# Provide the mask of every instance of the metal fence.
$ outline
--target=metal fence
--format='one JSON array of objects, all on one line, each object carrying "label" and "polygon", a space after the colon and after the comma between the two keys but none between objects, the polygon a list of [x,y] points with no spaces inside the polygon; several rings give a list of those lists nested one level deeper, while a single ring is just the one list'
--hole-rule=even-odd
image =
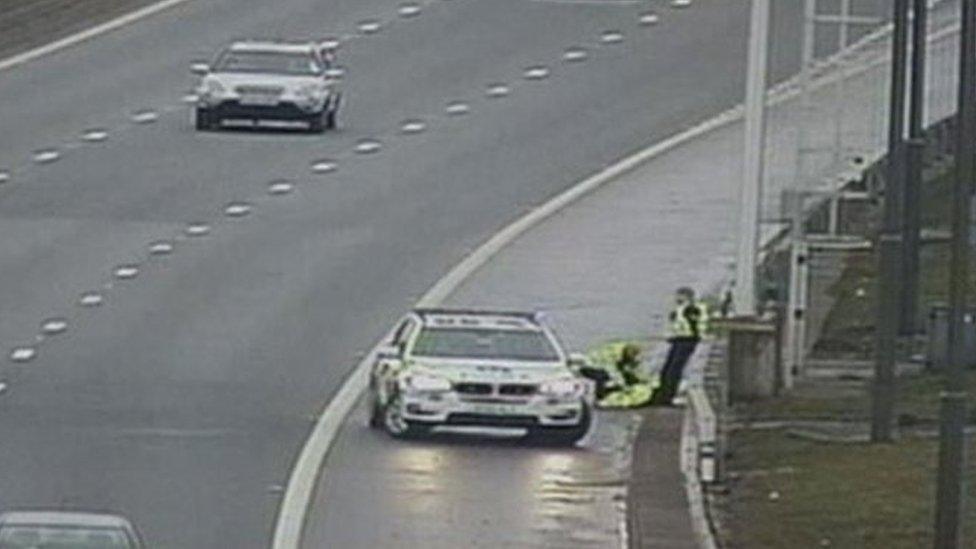
[{"label": "metal fence", "polygon": [[[785,241],[791,253],[784,271],[788,279],[775,281],[789,301],[786,334],[787,384],[791,383],[792,373],[801,371],[822,321],[823,303],[811,308],[809,301],[813,289],[823,296],[822,288],[810,288],[811,279],[811,265],[820,270],[839,268],[833,255],[865,248],[869,229],[863,222],[868,207],[884,184],[885,169],[883,161],[887,146],[891,69],[891,27],[882,21],[892,3],[882,2],[872,11],[850,14],[848,0],[830,1],[834,13],[808,9],[805,71],[801,76],[778,91],[768,116],[767,169],[763,189],[763,214],[765,221],[798,228]],[[926,158],[932,163],[948,161],[952,123],[945,121],[955,112],[958,75],[959,4],[957,0],[933,0],[929,19],[924,122],[930,129]],[[820,58],[812,56],[816,51],[829,51],[816,41],[822,36],[848,44],[846,48]],[[861,36],[849,43],[844,42],[844,23],[861,28]],[[803,0],[815,8],[827,4],[822,0]],[[879,23],[869,28],[873,17]]]}]

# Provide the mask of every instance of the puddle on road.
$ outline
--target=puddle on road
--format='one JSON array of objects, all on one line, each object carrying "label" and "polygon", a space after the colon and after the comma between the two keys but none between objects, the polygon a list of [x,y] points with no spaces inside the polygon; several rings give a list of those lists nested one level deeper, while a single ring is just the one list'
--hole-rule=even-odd
[{"label": "puddle on road", "polygon": [[545,468],[533,493],[537,504],[534,514],[538,525],[534,532],[545,546],[572,547],[617,546],[620,542],[619,525],[624,523],[626,512],[626,493],[631,464],[631,449],[639,426],[640,416],[636,414],[618,413],[603,416],[587,446],[587,453],[580,455],[568,455],[565,462],[557,462]]}]

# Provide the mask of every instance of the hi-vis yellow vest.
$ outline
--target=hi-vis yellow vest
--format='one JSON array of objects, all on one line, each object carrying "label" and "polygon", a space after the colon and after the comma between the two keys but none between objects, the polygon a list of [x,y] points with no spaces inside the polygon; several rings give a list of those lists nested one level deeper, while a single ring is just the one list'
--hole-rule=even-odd
[{"label": "hi-vis yellow vest", "polygon": [[709,313],[707,305],[703,301],[699,301],[693,304],[699,311],[699,317],[697,321],[697,333],[692,323],[688,319],[685,313],[690,304],[685,304],[676,308],[671,314],[669,329],[669,336],[679,338],[704,337],[708,331],[709,327]]}]

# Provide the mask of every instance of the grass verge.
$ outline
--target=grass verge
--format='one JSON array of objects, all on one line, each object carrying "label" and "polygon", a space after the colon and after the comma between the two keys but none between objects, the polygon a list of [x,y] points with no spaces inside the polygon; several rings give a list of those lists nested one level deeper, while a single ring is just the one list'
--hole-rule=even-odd
[{"label": "grass verge", "polygon": [[[828,315],[823,331],[814,348],[814,357],[870,359],[875,343],[875,322],[877,315],[877,256],[872,252],[850,253],[845,261],[844,273],[828,292],[835,301],[835,305]],[[947,302],[948,280],[950,257],[948,241],[934,240],[923,244],[920,254],[919,314],[924,318],[932,304]],[[923,186],[921,206],[922,225],[929,230],[946,232],[949,228],[948,210],[951,198],[952,173],[945,173]],[[976,260],[972,264],[969,291],[971,304],[976,304]]]},{"label": "grass verge", "polygon": [[[730,439],[731,455],[727,463],[729,494],[716,501],[723,547],[752,549],[810,547],[912,549],[932,547],[938,441],[933,437],[906,436],[896,443],[883,445],[805,440],[784,429],[740,430],[733,432]],[[835,300],[814,353],[821,358],[869,359],[874,355],[876,306],[877,260],[873,252],[849,254],[841,277],[828,291]],[[869,418],[870,397],[867,382],[853,379],[803,380],[791,394],[735,407],[738,420],[805,420],[848,421],[863,426]],[[897,409],[900,424],[922,433],[936,428],[943,380],[937,373],[899,379]],[[948,243],[936,240],[923,246],[921,258],[920,314],[926,314],[931,303],[946,302],[949,260]],[[952,179],[948,173],[924,186],[922,206],[923,225],[935,231],[947,229]],[[965,520],[967,547],[976,546],[976,444],[971,436],[967,512]],[[967,390],[976,395],[976,370],[968,373]],[[976,406],[972,406],[969,423],[976,424]],[[970,284],[970,294],[976,298],[976,277]]]},{"label": "grass verge", "polygon": [[[906,439],[890,445],[819,443],[792,438],[783,431],[744,431],[736,434],[730,497],[726,500],[723,523],[729,525],[725,547],[739,549],[821,547],[882,549],[916,549],[932,546],[937,445],[934,439]],[[969,541],[976,539],[976,505],[969,505],[965,523]],[[970,482],[968,493],[970,502],[976,502],[976,484]],[[969,478],[976,478],[976,465],[970,460]]]}]

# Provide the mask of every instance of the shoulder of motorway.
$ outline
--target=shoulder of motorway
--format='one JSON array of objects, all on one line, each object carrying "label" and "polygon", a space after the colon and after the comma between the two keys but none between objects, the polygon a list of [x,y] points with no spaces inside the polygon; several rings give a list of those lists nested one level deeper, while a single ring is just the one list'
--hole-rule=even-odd
[{"label": "shoulder of motorway", "polygon": [[[733,258],[741,134],[740,111],[734,110],[631,156],[575,186],[504,229],[451,271],[421,299],[422,304],[542,310],[574,351],[614,338],[644,339],[663,330],[663,314],[674,288],[688,284],[706,292],[727,281]],[[459,546],[486,536],[486,523],[507,525],[498,541],[513,544],[572,547],[603,532],[602,544],[645,544],[666,542],[668,547],[696,547],[703,525],[693,524],[678,463],[681,415],[664,412],[643,415],[653,425],[640,431],[637,448],[651,454],[634,457],[635,471],[647,472],[653,464],[669,469],[654,476],[652,487],[646,478],[615,481],[630,485],[631,525],[621,528],[622,510],[608,512],[607,492],[585,485],[602,456],[614,455],[615,444],[624,442],[629,453],[635,434],[620,438],[618,431],[627,427],[628,414],[603,414],[584,451],[570,460],[565,453],[541,449],[513,452],[510,446],[488,452],[478,443],[472,451],[462,445],[410,444],[404,449],[365,427],[365,410],[349,400],[350,410],[331,410],[335,414],[349,413],[343,425],[329,424],[334,441],[319,440],[321,450],[330,450],[314,488],[314,496],[305,521],[304,547],[380,544],[391,547],[424,544]],[[770,140],[785,139],[790,130],[784,115],[798,100],[790,81],[774,91]],[[539,462],[559,463],[564,500],[583,502],[571,509],[552,505],[552,470],[531,468]],[[425,474],[447,477],[421,484],[403,471],[413,453],[439,466]],[[412,497],[436,499],[431,505],[403,506],[395,503]],[[554,519],[583,526],[567,530],[540,527]],[[490,494],[491,509],[467,496],[472,493]],[[813,87],[819,95],[833,81],[827,74]],[[649,353],[651,370],[660,367],[660,348]],[[872,123],[869,116],[850,118],[853,127]],[[629,475],[604,462],[607,476]],[[368,478],[375,489],[364,492],[354,489]],[[433,526],[446,517],[450,519],[450,532]],[[370,517],[371,529],[356,524],[357,517]],[[769,241],[779,228],[763,230],[763,241]],[[474,475],[467,469],[475,462],[481,473]],[[864,78],[856,69],[846,77]],[[774,167],[790,159],[775,158]]]}]

